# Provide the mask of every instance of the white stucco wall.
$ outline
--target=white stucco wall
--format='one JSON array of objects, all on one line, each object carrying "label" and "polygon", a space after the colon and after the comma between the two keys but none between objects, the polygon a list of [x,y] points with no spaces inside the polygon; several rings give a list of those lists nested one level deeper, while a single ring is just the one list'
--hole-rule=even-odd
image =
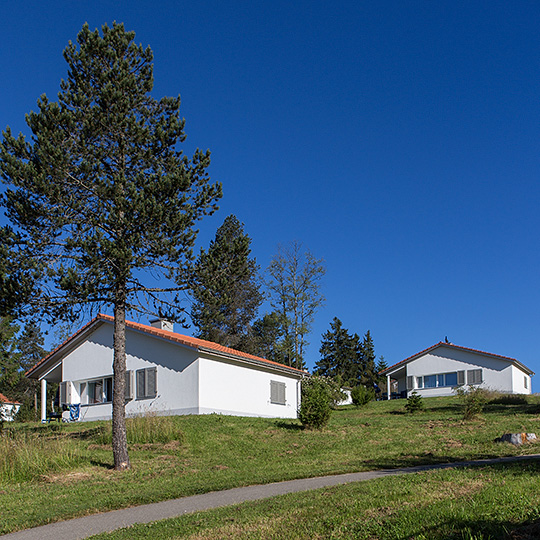
[{"label": "white stucco wall", "polygon": [[[296,418],[299,389],[295,378],[275,374],[236,363],[232,360],[219,361],[208,355],[200,359],[196,350],[128,328],[126,332],[126,368],[135,372],[139,369],[157,366],[157,397],[150,399],[136,399],[136,378],[132,379],[134,384],[133,399],[126,402],[126,415],[141,414],[152,412],[171,415],[217,413],[239,415]],[[81,420],[111,419],[112,403],[87,404],[78,393],[81,383],[103,377],[112,377],[113,346],[112,341],[112,325],[103,323],[83,343],[64,358],[62,380],[72,382],[74,391],[72,403],[81,403]],[[286,405],[270,404],[270,380],[286,383]]]},{"label": "white stucco wall", "polygon": [[[528,377],[528,390],[524,386],[524,379],[525,373],[508,361],[501,359],[486,356],[472,352],[464,351],[444,347],[440,347],[406,364],[406,375],[415,377],[414,381],[417,392],[424,397],[454,395],[455,391],[453,387],[421,388],[416,387],[416,377],[420,377],[460,371],[466,371],[476,369],[482,369],[482,387],[509,393],[522,393],[527,394],[531,392],[531,384],[530,377]],[[406,379],[402,378],[400,382],[400,388],[406,386]]]},{"label": "white stucco wall", "polygon": [[[200,413],[216,413],[247,416],[291,418],[297,418],[299,386],[298,379],[241,365],[232,360],[220,361],[207,357],[202,357],[199,361],[200,378]],[[270,403],[270,381],[285,382],[286,405]]]},{"label": "white stucco wall", "polygon": [[0,421],[13,421],[16,415],[20,408],[20,404],[6,403],[0,403]]}]

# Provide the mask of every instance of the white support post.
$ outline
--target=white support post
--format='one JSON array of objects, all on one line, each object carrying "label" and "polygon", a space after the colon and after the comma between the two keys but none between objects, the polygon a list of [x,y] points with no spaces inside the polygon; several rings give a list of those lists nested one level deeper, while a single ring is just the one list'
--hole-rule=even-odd
[{"label": "white support post", "polygon": [[44,378],[41,381],[41,419],[42,423],[46,422],[47,416],[46,414],[47,410],[47,382]]},{"label": "white support post", "polygon": [[390,400],[391,398],[391,380],[390,375],[387,375],[387,399]]}]

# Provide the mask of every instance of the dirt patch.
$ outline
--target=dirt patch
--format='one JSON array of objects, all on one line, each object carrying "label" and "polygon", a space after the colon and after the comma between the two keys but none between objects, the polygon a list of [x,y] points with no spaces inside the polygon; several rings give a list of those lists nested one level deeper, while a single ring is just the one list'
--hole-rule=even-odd
[{"label": "dirt patch", "polygon": [[61,484],[65,484],[74,483],[82,481],[87,480],[93,477],[92,473],[86,472],[70,472],[68,473],[44,475],[39,478],[43,481],[47,483]]}]

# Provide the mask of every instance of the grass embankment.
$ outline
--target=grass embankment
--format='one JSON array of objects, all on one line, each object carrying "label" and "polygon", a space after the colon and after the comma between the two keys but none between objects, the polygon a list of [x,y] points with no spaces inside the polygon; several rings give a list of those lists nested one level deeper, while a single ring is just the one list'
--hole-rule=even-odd
[{"label": "grass embankment", "polygon": [[[91,513],[239,486],[329,474],[441,462],[535,453],[539,448],[531,444],[518,448],[492,441],[505,432],[539,431],[540,400],[533,396],[526,405],[489,405],[480,419],[464,423],[458,401],[454,398],[434,398],[426,401],[428,411],[414,415],[403,414],[404,401],[370,403],[366,409],[345,408],[334,412],[328,427],[320,431],[303,431],[297,421],[231,417],[216,415],[178,417],[154,420],[162,423],[155,433],[170,432],[163,440],[157,434],[130,445],[131,471],[119,474],[112,469],[112,457],[103,422],[56,426],[10,426],[11,435],[0,437],[0,533],[29,527]],[[39,445],[43,448],[34,456],[18,462],[16,457]],[[148,426],[134,430],[140,435],[153,429]],[[5,452],[10,446],[18,451]],[[10,462],[2,457],[10,455]]]}]

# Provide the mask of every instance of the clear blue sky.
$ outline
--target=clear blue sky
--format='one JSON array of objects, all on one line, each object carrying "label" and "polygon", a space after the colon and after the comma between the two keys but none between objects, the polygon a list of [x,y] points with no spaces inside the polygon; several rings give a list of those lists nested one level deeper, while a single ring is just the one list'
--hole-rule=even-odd
[{"label": "clear blue sky", "polygon": [[327,305],[316,315],[307,362],[310,368],[319,359],[320,338],[336,315],[349,330],[362,334],[370,328],[378,354],[392,364],[447,337],[456,344],[514,357],[540,374],[539,342],[540,310],[540,31],[540,3],[531,1],[410,1],[348,2],[286,1],[114,1],[76,2],[31,0],[4,4],[0,18],[2,34],[0,126],[25,131],[24,116],[43,92],[54,100],[67,68],[61,52],[86,21],[92,29],[116,20],[137,33],[136,41],[153,48],[155,59],[155,97],[181,94],[188,139],[184,148],[189,154],[196,147],[212,150],[211,177],[224,183],[221,211],[203,225],[199,243],[205,247],[228,213],[236,214],[253,240],[253,252],[262,268],[266,267],[278,244],[298,239],[328,266],[323,287]]}]

